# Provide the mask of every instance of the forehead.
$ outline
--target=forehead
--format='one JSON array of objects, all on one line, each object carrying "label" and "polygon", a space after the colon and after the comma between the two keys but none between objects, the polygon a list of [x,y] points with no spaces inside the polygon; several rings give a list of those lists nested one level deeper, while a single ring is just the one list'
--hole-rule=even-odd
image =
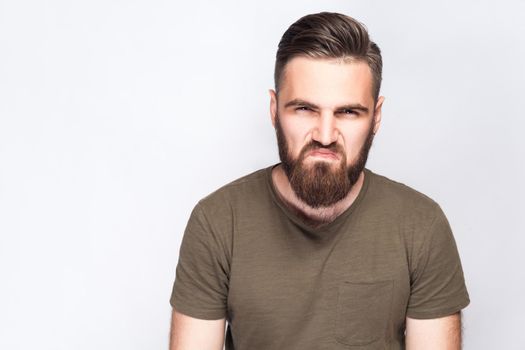
[{"label": "forehead", "polygon": [[287,63],[283,72],[283,77],[280,89],[280,95],[287,100],[296,98],[300,98],[328,106],[346,103],[360,103],[364,105],[368,105],[373,102],[372,89],[372,74],[370,68],[366,62],[359,60],[323,59],[313,58],[301,56],[296,56]]}]

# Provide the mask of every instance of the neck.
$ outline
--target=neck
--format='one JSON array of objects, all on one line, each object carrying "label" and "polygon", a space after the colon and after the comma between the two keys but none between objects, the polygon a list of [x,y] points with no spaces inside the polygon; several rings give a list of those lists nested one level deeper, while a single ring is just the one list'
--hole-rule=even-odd
[{"label": "neck", "polygon": [[293,190],[289,181],[282,167],[281,163],[272,170],[272,180],[279,196],[285,204],[308,224],[314,227],[318,227],[331,222],[349,207],[356,199],[362,187],[364,180],[364,172],[362,171],[357,181],[352,187],[348,194],[341,200],[330,206],[317,208],[313,208],[299,198]]}]

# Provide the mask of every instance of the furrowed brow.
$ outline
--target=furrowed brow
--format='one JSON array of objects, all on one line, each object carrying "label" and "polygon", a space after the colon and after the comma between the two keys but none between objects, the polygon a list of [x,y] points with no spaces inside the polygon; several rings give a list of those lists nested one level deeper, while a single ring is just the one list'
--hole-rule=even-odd
[{"label": "furrowed brow", "polygon": [[305,106],[309,107],[313,109],[318,109],[320,108],[316,105],[307,101],[300,99],[296,98],[288,102],[284,105],[284,108],[292,107],[297,106]]},{"label": "furrowed brow", "polygon": [[360,104],[347,104],[349,105],[344,105],[337,108],[336,110],[345,110],[349,109],[350,110],[357,110],[361,111],[365,113],[368,113],[369,109],[366,107]]},{"label": "furrowed brow", "polygon": [[[284,105],[284,108],[292,107],[297,106],[304,106],[309,107],[313,109],[320,109],[318,108],[320,107],[313,103],[300,99],[296,98],[288,102]],[[356,104],[349,104],[336,107],[336,110],[340,111],[341,110],[351,109],[352,110],[358,110],[364,112],[364,113],[368,113],[369,109],[366,107],[358,103],[354,103]]]}]

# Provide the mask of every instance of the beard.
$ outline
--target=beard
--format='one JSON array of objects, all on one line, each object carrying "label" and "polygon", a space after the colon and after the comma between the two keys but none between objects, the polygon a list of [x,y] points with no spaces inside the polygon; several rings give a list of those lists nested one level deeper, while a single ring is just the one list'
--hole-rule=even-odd
[{"label": "beard", "polygon": [[[373,127],[373,118],[365,141],[358,154],[356,161],[347,166],[347,161],[346,154],[341,145],[335,142],[327,146],[323,146],[320,142],[313,140],[303,147],[296,160],[290,156],[289,147],[279,121],[279,114],[276,117],[276,133],[278,144],[279,156],[283,166],[284,171],[297,197],[313,208],[326,207],[330,206],[345,198],[357,181],[366,164],[369,152],[372,145],[374,136]],[[315,161],[309,165],[305,163],[307,153],[317,149],[323,149],[331,151],[338,155],[340,162],[335,168],[331,161]]]}]

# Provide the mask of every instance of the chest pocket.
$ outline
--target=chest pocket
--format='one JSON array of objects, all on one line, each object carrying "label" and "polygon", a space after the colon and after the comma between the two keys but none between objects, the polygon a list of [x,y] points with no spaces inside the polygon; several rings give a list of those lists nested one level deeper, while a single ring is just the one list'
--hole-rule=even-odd
[{"label": "chest pocket", "polygon": [[361,282],[344,281],[339,284],[336,315],[335,330],[335,337],[338,342],[348,345],[360,346],[369,344],[385,338],[391,315],[393,284],[392,280],[387,281]]}]

